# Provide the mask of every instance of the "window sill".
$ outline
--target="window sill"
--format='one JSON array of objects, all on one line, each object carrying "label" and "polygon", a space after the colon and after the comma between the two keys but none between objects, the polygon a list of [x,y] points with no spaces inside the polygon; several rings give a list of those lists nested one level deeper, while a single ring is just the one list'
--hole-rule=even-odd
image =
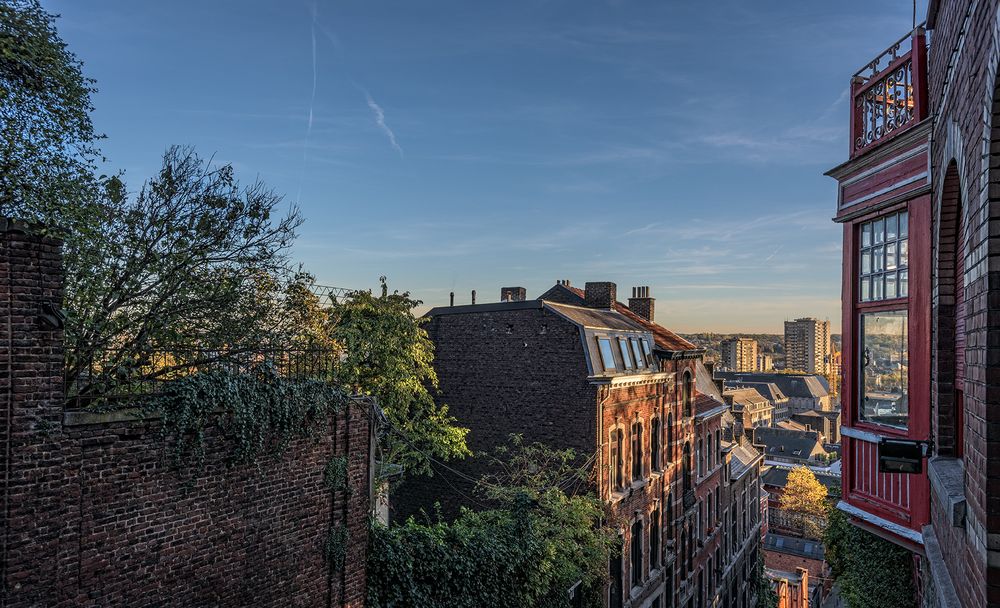
[{"label": "window sill", "polygon": [[630,488],[632,491],[640,489],[644,487],[649,483],[649,479],[639,479],[641,480],[636,480],[631,483]]},{"label": "window sill", "polygon": [[941,504],[953,527],[964,527],[967,504],[965,493],[964,462],[960,459],[948,457],[937,456],[928,459],[928,475],[933,495]]}]

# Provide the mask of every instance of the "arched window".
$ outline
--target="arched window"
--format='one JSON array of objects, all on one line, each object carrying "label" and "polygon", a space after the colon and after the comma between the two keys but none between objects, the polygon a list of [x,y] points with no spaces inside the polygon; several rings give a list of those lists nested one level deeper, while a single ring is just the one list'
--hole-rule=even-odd
[{"label": "arched window", "polygon": [[637,481],[642,479],[644,475],[642,427],[642,423],[637,421],[632,426],[632,480]]},{"label": "arched window", "polygon": [[661,526],[660,517],[660,513],[658,509],[651,512],[650,519],[649,544],[649,564],[650,570],[657,569],[660,565]]},{"label": "arched window", "polygon": [[632,525],[630,543],[631,543],[630,560],[631,580],[633,587],[641,586],[644,578],[642,559],[643,529],[641,520],[638,520]]},{"label": "arched window", "polygon": [[683,447],[682,466],[682,485],[684,493],[691,491],[691,450],[689,442],[685,442]]},{"label": "arched window", "polygon": [[673,463],[675,459],[674,436],[674,417],[672,412],[669,412],[667,420],[667,444],[666,446],[668,462]]},{"label": "arched window", "polygon": [[704,458],[704,448],[703,439],[699,438],[698,443],[696,455],[697,463],[697,477],[700,479],[704,474],[703,460]]},{"label": "arched window", "polygon": [[624,485],[624,471],[623,432],[619,427],[611,431],[610,457],[611,471],[610,477],[611,491],[614,492],[621,490]]},{"label": "arched window", "polygon": [[[951,426],[953,432],[938,432],[941,452],[961,458],[963,453],[964,433],[964,397],[966,364],[965,360],[967,307],[964,281],[967,237],[963,220],[964,213],[960,178],[957,163],[951,161],[943,183],[941,212],[942,240],[949,224],[954,232],[953,242],[949,244],[941,243],[939,256],[948,260],[940,260],[944,267],[946,263],[953,278],[954,315],[950,323],[954,338],[951,345],[952,352],[938,357],[943,360],[952,359],[954,382],[951,407],[946,407],[939,395],[939,408],[942,418],[940,425],[944,427]],[[946,350],[949,345],[939,345],[939,349]],[[946,288],[941,288],[941,293],[947,293]],[[946,272],[940,276],[949,276]]]},{"label": "arched window", "polygon": [[651,470],[658,471],[662,469],[662,465],[661,426],[659,418],[653,418],[651,422],[650,442]]},{"label": "arched window", "polygon": [[690,417],[692,414],[692,404],[693,394],[692,379],[690,371],[685,371],[682,383],[682,395],[683,417]]}]

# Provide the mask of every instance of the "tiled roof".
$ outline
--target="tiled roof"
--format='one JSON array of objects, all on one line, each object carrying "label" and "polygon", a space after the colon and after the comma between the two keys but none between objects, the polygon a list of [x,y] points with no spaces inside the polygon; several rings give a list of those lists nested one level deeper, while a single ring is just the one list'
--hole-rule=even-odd
[{"label": "tiled roof", "polygon": [[732,449],[732,474],[734,478],[738,478],[756,462],[761,457],[761,453],[751,445],[745,441],[741,441]]},{"label": "tiled roof", "polygon": [[734,383],[747,382],[775,383],[786,396],[801,398],[819,398],[829,396],[829,391],[817,375],[788,374],[753,372],[729,372],[719,371],[716,375]]},{"label": "tiled roof", "polygon": [[727,390],[723,395],[730,404],[737,407],[741,410],[748,407],[752,409],[756,406],[762,404],[766,405],[769,403],[755,388],[742,388],[738,389]]},{"label": "tiled roof", "polygon": [[[673,332],[658,324],[647,320],[630,310],[627,305],[620,302],[615,302],[615,310],[641,325],[653,334],[656,346],[663,350],[670,351],[697,351],[701,349]],[[553,287],[540,296],[538,299],[574,305],[583,306],[585,294],[582,289],[566,285],[558,284]]]},{"label": "tiled roof", "polygon": [[782,457],[809,459],[814,451],[826,452],[819,440],[819,435],[816,431],[797,432],[779,428],[758,427],[754,429],[754,443],[766,446],[766,454]]},{"label": "tiled roof", "polygon": [[772,382],[756,382],[726,379],[727,386],[731,385],[735,388],[754,388],[763,397],[773,402],[786,400],[787,396],[783,393],[777,385]]}]

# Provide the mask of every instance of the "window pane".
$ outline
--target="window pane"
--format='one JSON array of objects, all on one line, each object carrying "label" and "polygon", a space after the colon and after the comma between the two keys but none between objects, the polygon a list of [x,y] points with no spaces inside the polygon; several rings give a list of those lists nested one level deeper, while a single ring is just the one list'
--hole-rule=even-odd
[{"label": "window pane", "polygon": [[630,341],[636,364],[637,368],[641,368],[645,367],[644,362],[644,357],[639,344],[638,340],[633,338]]},{"label": "window pane", "polygon": [[899,273],[899,296],[904,297],[908,296],[908,270],[904,270]]},{"label": "window pane", "polygon": [[885,239],[884,228],[884,219],[878,219],[872,223],[873,229],[873,234],[874,244],[879,244],[883,243]]},{"label": "window pane", "polygon": [[625,369],[632,369],[633,367],[628,345],[627,341],[623,338],[619,338],[619,344],[623,361],[624,363]]},{"label": "window pane", "polygon": [[905,210],[899,214],[899,233],[901,238],[906,238],[908,235],[908,214]]},{"label": "window pane", "polygon": [[886,240],[891,241],[898,239],[897,222],[897,215],[892,215],[885,218]]},{"label": "window pane", "polygon": [[896,272],[890,272],[885,275],[885,295],[886,299],[898,297],[897,292]]},{"label": "window pane", "polygon": [[871,250],[863,250],[861,256],[861,273],[864,275],[870,274],[872,272],[871,261]]},{"label": "window pane", "polygon": [[885,266],[886,270],[895,270],[897,267],[897,258],[896,254],[897,248],[897,244],[894,242],[887,244],[885,248],[885,259],[886,257]]},{"label": "window pane", "polygon": [[861,354],[859,363],[861,367],[859,376],[861,380],[861,418],[869,422],[905,429],[908,423],[908,356],[907,311],[890,311],[861,314]]},{"label": "window pane", "polygon": [[867,223],[862,226],[862,247],[870,247],[872,244],[872,228],[870,223]]},{"label": "window pane", "polygon": [[606,370],[615,370],[616,368],[611,342],[609,339],[603,338],[599,338],[599,343],[601,356],[605,371]]},{"label": "window pane", "polygon": [[884,298],[883,281],[883,277],[881,274],[873,277],[873,284],[872,297],[876,300],[880,300]]},{"label": "window pane", "polygon": [[908,266],[908,240],[903,240],[899,242],[899,258],[898,263],[899,267],[903,268]]},{"label": "window pane", "polygon": [[881,247],[875,247],[872,251],[873,260],[872,265],[873,272],[880,272],[885,269],[884,248],[880,246]]},{"label": "window pane", "polygon": [[861,301],[868,301],[871,297],[871,277],[866,277],[861,279]]}]

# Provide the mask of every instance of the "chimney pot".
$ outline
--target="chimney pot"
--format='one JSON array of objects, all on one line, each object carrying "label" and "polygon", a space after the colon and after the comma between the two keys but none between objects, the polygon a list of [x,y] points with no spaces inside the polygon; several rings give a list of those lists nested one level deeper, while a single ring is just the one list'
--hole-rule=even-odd
[{"label": "chimney pot", "polygon": [[452,290],[452,292],[450,292],[450,306],[454,307],[454,302],[455,294]]},{"label": "chimney pot", "polygon": [[474,305],[476,302],[476,290],[472,290],[471,295],[471,303]]},{"label": "chimney pot", "polygon": [[650,296],[649,286],[638,286],[632,288],[632,296],[629,300],[629,309],[646,320],[652,322],[654,321],[654,309],[655,299]]},{"label": "chimney pot", "polygon": [[612,309],[616,301],[616,284],[612,282],[585,282],[585,305],[591,308]]}]

